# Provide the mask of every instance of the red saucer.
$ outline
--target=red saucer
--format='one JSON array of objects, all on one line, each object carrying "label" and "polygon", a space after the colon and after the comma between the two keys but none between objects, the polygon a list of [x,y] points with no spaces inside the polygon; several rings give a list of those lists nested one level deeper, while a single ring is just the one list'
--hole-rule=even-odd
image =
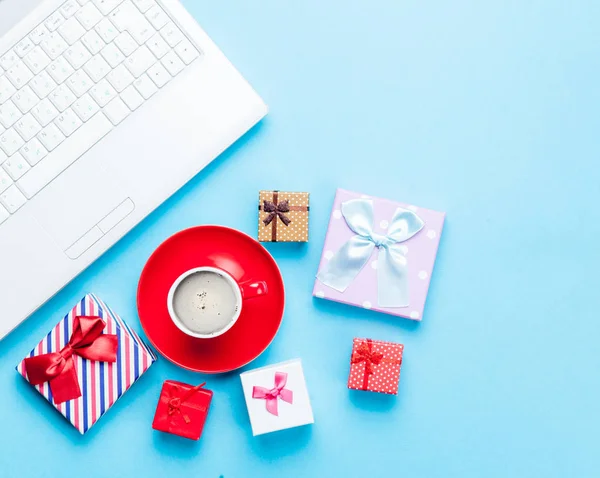
[{"label": "red saucer", "polygon": [[[199,226],[181,231],[163,242],[151,256],[143,269],[138,286],[137,303],[142,327],[153,346],[165,357],[179,366],[201,373],[223,373],[242,367],[258,357],[270,344],[277,332],[282,319],[284,307],[284,287],[281,274],[273,258],[258,242],[240,231],[220,226]],[[211,266],[223,269],[239,281],[256,280],[266,281],[268,288],[268,294],[245,301],[240,317],[231,329],[219,337],[208,339],[200,339],[187,336],[172,322],[167,309],[167,296],[174,281],[185,271],[199,266]]]}]

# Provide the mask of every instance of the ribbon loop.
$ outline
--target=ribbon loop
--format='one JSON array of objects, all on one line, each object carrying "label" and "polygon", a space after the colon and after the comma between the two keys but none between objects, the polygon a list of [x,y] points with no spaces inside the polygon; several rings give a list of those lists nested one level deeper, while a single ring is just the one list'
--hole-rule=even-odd
[{"label": "ribbon loop", "polygon": [[85,359],[113,363],[117,361],[118,335],[102,334],[106,324],[101,317],[93,316],[76,316],[73,320],[73,332],[67,344],[59,351],[36,356],[25,359],[24,363],[29,382],[33,385],[39,385],[48,381],[52,394],[54,403],[59,404],[82,396],[79,384],[75,362],[73,355],[78,355]]},{"label": "ribbon loop", "polygon": [[424,221],[412,211],[398,207],[389,226],[387,235],[382,235],[373,231],[374,212],[372,199],[354,199],[343,202],[341,208],[342,214],[348,226],[356,235],[350,238],[336,253],[317,276],[322,283],[340,292],[345,291],[368,262],[375,248],[379,249],[377,273],[378,279],[378,304],[382,307],[407,307],[409,302],[407,261],[401,243],[416,235],[424,226]]},{"label": "ribbon loop", "polygon": [[168,415],[171,417],[176,414],[181,414],[183,418],[186,423],[191,423],[191,420],[187,414],[182,413],[181,407],[186,401],[207,384],[204,382],[189,389],[186,393],[181,396],[178,396],[179,391],[177,387],[172,387],[166,392],[166,396],[168,407]]},{"label": "ribbon loop", "polygon": [[253,386],[253,398],[266,400],[266,408],[268,412],[278,417],[278,398],[288,403],[293,404],[293,394],[292,390],[286,389],[285,386],[287,383],[287,373],[280,372],[276,372],[274,380],[275,387],[269,390],[263,387],[257,386]]},{"label": "ribbon loop", "polygon": [[282,201],[276,204],[270,201],[264,200],[263,203],[263,211],[270,213],[263,221],[266,227],[277,217],[287,226],[292,222],[284,213],[290,212],[289,201],[287,200]]}]

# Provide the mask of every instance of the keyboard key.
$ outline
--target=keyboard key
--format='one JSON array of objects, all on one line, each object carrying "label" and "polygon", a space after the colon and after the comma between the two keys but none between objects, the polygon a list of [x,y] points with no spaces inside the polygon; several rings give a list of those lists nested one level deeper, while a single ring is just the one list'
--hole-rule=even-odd
[{"label": "keyboard key", "polygon": [[149,48],[145,46],[142,46],[129,57],[125,60],[124,64],[134,77],[140,77],[144,73],[156,62],[156,58],[154,56],[150,51]]},{"label": "keyboard key", "polygon": [[186,65],[188,65],[196,59],[199,55],[198,50],[186,39],[185,39],[175,47],[175,51]]},{"label": "keyboard key", "polygon": [[5,76],[0,76],[0,106],[4,103],[9,100],[16,91],[16,89],[9,81]]},{"label": "keyboard key", "polygon": [[59,11],[57,11],[48,17],[44,24],[48,29],[51,33],[58,29],[61,24],[64,23],[65,19]]},{"label": "keyboard key", "polygon": [[91,57],[90,53],[81,42],[77,42],[69,48],[65,52],[64,56],[74,69],[78,69],[82,67]]},{"label": "keyboard key", "polygon": [[47,71],[43,71],[32,79],[29,85],[38,97],[43,99],[52,91],[57,87],[57,84],[48,73]]},{"label": "keyboard key", "polygon": [[161,29],[160,32],[163,37],[171,47],[175,47],[178,43],[184,39],[183,35],[176,25],[172,22],[169,22],[166,26]]},{"label": "keyboard key", "polygon": [[27,67],[23,61],[19,61],[6,71],[6,77],[11,81],[14,86],[18,89],[28,83],[33,77],[31,70]]},{"label": "keyboard key", "polygon": [[67,0],[61,7],[59,11],[60,11],[62,15],[66,18],[70,18],[71,17],[79,10],[80,6],[76,0]]},{"label": "keyboard key", "polygon": [[89,94],[85,94],[74,103],[72,108],[82,121],[86,122],[100,110],[100,108],[97,103],[93,100]]},{"label": "keyboard key", "polygon": [[0,59],[0,66],[5,70],[7,70],[15,64],[19,59],[18,55],[13,51],[15,50],[10,50],[10,51],[3,55]]},{"label": "keyboard key", "polygon": [[21,154],[29,164],[30,166],[34,166],[49,153],[47,151],[45,148],[37,138],[34,138],[21,148],[20,152]]},{"label": "keyboard key", "polygon": [[0,204],[0,224],[1,224],[7,219],[11,216],[10,215],[6,209],[2,206]]},{"label": "keyboard key", "polygon": [[143,45],[145,43],[155,34],[155,30],[147,19],[142,18],[132,23],[128,28],[128,30],[139,45]]},{"label": "keyboard key", "polygon": [[[17,185],[27,198],[32,197],[75,161],[103,137],[112,129],[112,125],[103,113],[97,114],[74,133],[65,144],[56,151],[52,152],[18,181]],[[61,133],[56,129],[59,134]]]},{"label": "keyboard key", "polygon": [[95,27],[95,30],[105,43],[109,43],[113,41],[118,35],[119,31],[109,20],[105,18]]},{"label": "keyboard key", "polygon": [[135,80],[133,85],[137,89],[144,99],[150,98],[158,89],[154,82],[149,78],[147,74],[144,74]]},{"label": "keyboard key", "polygon": [[17,152],[24,143],[22,137],[12,128],[5,131],[0,137],[0,147],[9,158],[16,152]]},{"label": "keyboard key", "polygon": [[134,78],[128,70],[122,65],[119,65],[106,76],[106,78],[109,82],[115,89],[119,93],[121,92],[134,81]]},{"label": "keyboard key", "polygon": [[110,83],[104,79],[100,81],[97,85],[92,87],[90,94],[99,105],[103,107],[110,101],[117,96],[117,93]]},{"label": "keyboard key", "polygon": [[132,54],[138,47],[137,43],[131,36],[128,32],[123,32],[114,41],[117,46],[126,57]]},{"label": "keyboard key", "polygon": [[122,92],[120,96],[127,106],[133,111],[143,104],[144,99],[135,87],[131,85]]},{"label": "keyboard key", "polygon": [[48,151],[52,151],[54,149],[64,141],[65,137],[55,124],[51,123],[39,133],[37,137],[44,146]]},{"label": "keyboard key", "polygon": [[78,0],[78,3],[83,6],[84,5],[91,1],[92,0]]},{"label": "keyboard key", "polygon": [[170,51],[170,48],[160,33],[156,33],[146,44],[153,54],[159,59],[163,57],[166,53]]},{"label": "keyboard key", "polygon": [[66,83],[76,96],[79,97],[88,91],[94,84],[92,80],[85,71],[79,70],[74,73],[66,82]]},{"label": "keyboard key", "polygon": [[2,165],[6,171],[11,177],[15,181],[22,177],[30,168],[29,164],[25,160],[20,153],[17,152],[13,155],[6,161]]},{"label": "keyboard key", "polygon": [[83,124],[79,117],[75,113],[72,109],[68,109],[58,116],[55,123],[66,137],[70,136]]},{"label": "keyboard key", "polygon": [[86,32],[86,31],[76,18],[70,18],[57,29],[59,33],[69,45],[72,45],[78,41]]},{"label": "keyboard key", "polygon": [[28,113],[15,123],[14,127],[20,135],[24,139],[25,143],[33,138],[40,132],[42,128],[41,126],[30,113]]},{"label": "keyboard key", "polygon": [[99,81],[106,76],[111,69],[110,65],[106,61],[101,55],[96,55],[89,60],[84,66],[83,68],[88,74],[95,83]]},{"label": "keyboard key", "polygon": [[146,14],[146,18],[148,19],[154,28],[158,30],[163,27],[169,22],[169,18],[166,14],[162,9],[162,8],[157,5],[155,5],[148,10]]},{"label": "keyboard key", "polygon": [[155,0],[133,0],[133,4],[143,13],[145,13],[152,7],[156,4]]},{"label": "keyboard key", "polygon": [[32,72],[35,76],[36,75],[46,68],[50,64],[51,60],[39,46],[36,46],[23,60],[24,62]]},{"label": "keyboard key", "polygon": [[21,207],[26,203],[26,199],[23,195],[17,188],[14,184],[0,194],[0,203],[7,209],[9,213],[13,214]]},{"label": "keyboard key", "polygon": [[121,122],[129,115],[131,111],[123,101],[119,98],[115,98],[107,105],[103,108],[103,112],[115,126]]},{"label": "keyboard key", "polygon": [[70,89],[64,84],[58,86],[48,97],[50,100],[58,110],[60,112],[64,112],[76,99],[76,97]]},{"label": "keyboard key", "polygon": [[121,3],[124,1],[122,0],[93,0],[93,3],[96,5],[103,15],[107,14],[115,8]]},{"label": "keyboard key", "polygon": [[15,94],[12,98],[12,100],[22,113],[24,114],[30,111],[39,101],[39,99],[29,86],[25,86]]},{"label": "keyboard key", "polygon": [[14,48],[15,53],[21,58],[22,58],[27,55],[30,51],[32,51],[35,45],[34,44],[28,37],[26,37],[18,43],[17,44]]},{"label": "keyboard key", "polygon": [[82,37],[82,42],[90,52],[93,56],[100,52],[105,45],[104,41],[100,37],[96,31],[92,30]]},{"label": "keyboard key", "polygon": [[59,57],[68,47],[68,45],[62,37],[61,35],[56,32],[53,32],[48,35],[49,36],[41,41],[40,45],[47,55],[53,60]]},{"label": "keyboard key", "polygon": [[30,40],[36,45],[39,45],[41,41],[47,38],[50,32],[49,31],[44,25],[40,25],[33,30],[32,31],[29,36]]},{"label": "keyboard key", "polygon": [[156,86],[160,88],[166,84],[171,78],[170,74],[168,72],[165,68],[161,63],[157,63],[149,69],[147,73],[148,75],[156,85]]},{"label": "keyboard key", "polygon": [[95,101],[102,107],[103,107],[114,98],[118,95],[117,94],[113,87],[110,85],[106,79],[103,79],[93,87],[90,90],[90,94]]},{"label": "keyboard key", "polygon": [[176,53],[171,51],[165,55],[161,61],[163,65],[172,76],[175,76],[184,69],[185,65]]},{"label": "keyboard key", "polygon": [[101,21],[103,17],[101,13],[93,3],[88,3],[75,14],[76,18],[86,30],[90,30],[97,24]]},{"label": "keyboard key", "polygon": [[122,62],[125,58],[119,49],[113,44],[107,44],[101,52],[102,55],[109,64],[113,68]]},{"label": "keyboard key", "polygon": [[59,114],[59,112],[53,104],[47,99],[44,99],[33,108],[31,112],[37,121],[44,127],[51,123]]},{"label": "keyboard key", "polygon": [[12,180],[6,171],[1,167],[0,168],[0,193],[6,190],[13,182]]},{"label": "keyboard key", "polygon": [[15,105],[12,100],[7,101],[7,102],[0,106],[0,123],[6,128],[11,127],[16,121],[22,117],[22,113],[20,111]]},{"label": "keyboard key", "polygon": [[108,17],[110,20],[121,32],[125,30],[131,25],[145,19],[138,9],[134,7],[130,0],[125,0],[120,6],[112,11]]},{"label": "keyboard key", "polygon": [[73,67],[69,63],[65,58],[61,56],[54,61],[47,69],[47,71],[54,81],[58,84],[63,83],[74,71]]}]

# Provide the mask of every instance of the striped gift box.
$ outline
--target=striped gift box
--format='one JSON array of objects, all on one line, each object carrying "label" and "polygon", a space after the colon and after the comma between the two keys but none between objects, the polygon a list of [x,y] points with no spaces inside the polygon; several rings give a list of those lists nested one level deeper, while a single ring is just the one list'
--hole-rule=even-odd
[{"label": "striped gift box", "polygon": [[[113,363],[98,362],[84,359],[77,355],[74,355],[82,397],[59,404],[53,402],[51,391],[48,382],[34,387],[82,434],[86,433],[99,419],[141,376],[156,360],[156,355],[125,322],[94,294],[88,294],[72,309],[30,353],[29,357],[60,351],[66,345],[71,335],[74,316],[100,316],[107,323],[103,333],[118,335],[118,344],[117,361]],[[28,380],[23,360],[17,367],[17,371]]]}]

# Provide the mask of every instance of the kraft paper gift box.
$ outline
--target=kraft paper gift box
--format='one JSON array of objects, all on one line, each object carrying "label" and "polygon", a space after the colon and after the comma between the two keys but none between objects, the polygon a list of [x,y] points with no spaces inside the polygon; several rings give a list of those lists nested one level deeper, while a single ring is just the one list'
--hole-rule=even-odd
[{"label": "kraft paper gift box", "polygon": [[260,191],[259,200],[258,240],[262,242],[308,242],[309,226],[309,193],[303,192],[289,192],[275,190],[271,191]]},{"label": "kraft paper gift box", "polygon": [[242,373],[240,376],[247,407],[254,436],[290,428],[315,423],[300,358]]},{"label": "kraft paper gift box", "polygon": [[358,390],[397,395],[404,347],[402,344],[368,339],[354,338],[351,358],[351,366],[348,381],[348,388]]},{"label": "kraft paper gift box", "polygon": [[152,427],[156,430],[176,435],[193,440],[199,440],[206,420],[213,394],[211,390],[205,389],[203,383],[195,387],[181,382],[167,380],[163,384]]},{"label": "kraft paper gift box", "polygon": [[156,355],[119,316],[95,295],[88,294],[66,315],[17,367],[17,371],[82,434],[86,433],[147,370],[156,360]]},{"label": "kraft paper gift box", "polygon": [[315,297],[322,298],[410,319],[421,320],[446,213],[339,189],[336,193],[313,293]]}]

